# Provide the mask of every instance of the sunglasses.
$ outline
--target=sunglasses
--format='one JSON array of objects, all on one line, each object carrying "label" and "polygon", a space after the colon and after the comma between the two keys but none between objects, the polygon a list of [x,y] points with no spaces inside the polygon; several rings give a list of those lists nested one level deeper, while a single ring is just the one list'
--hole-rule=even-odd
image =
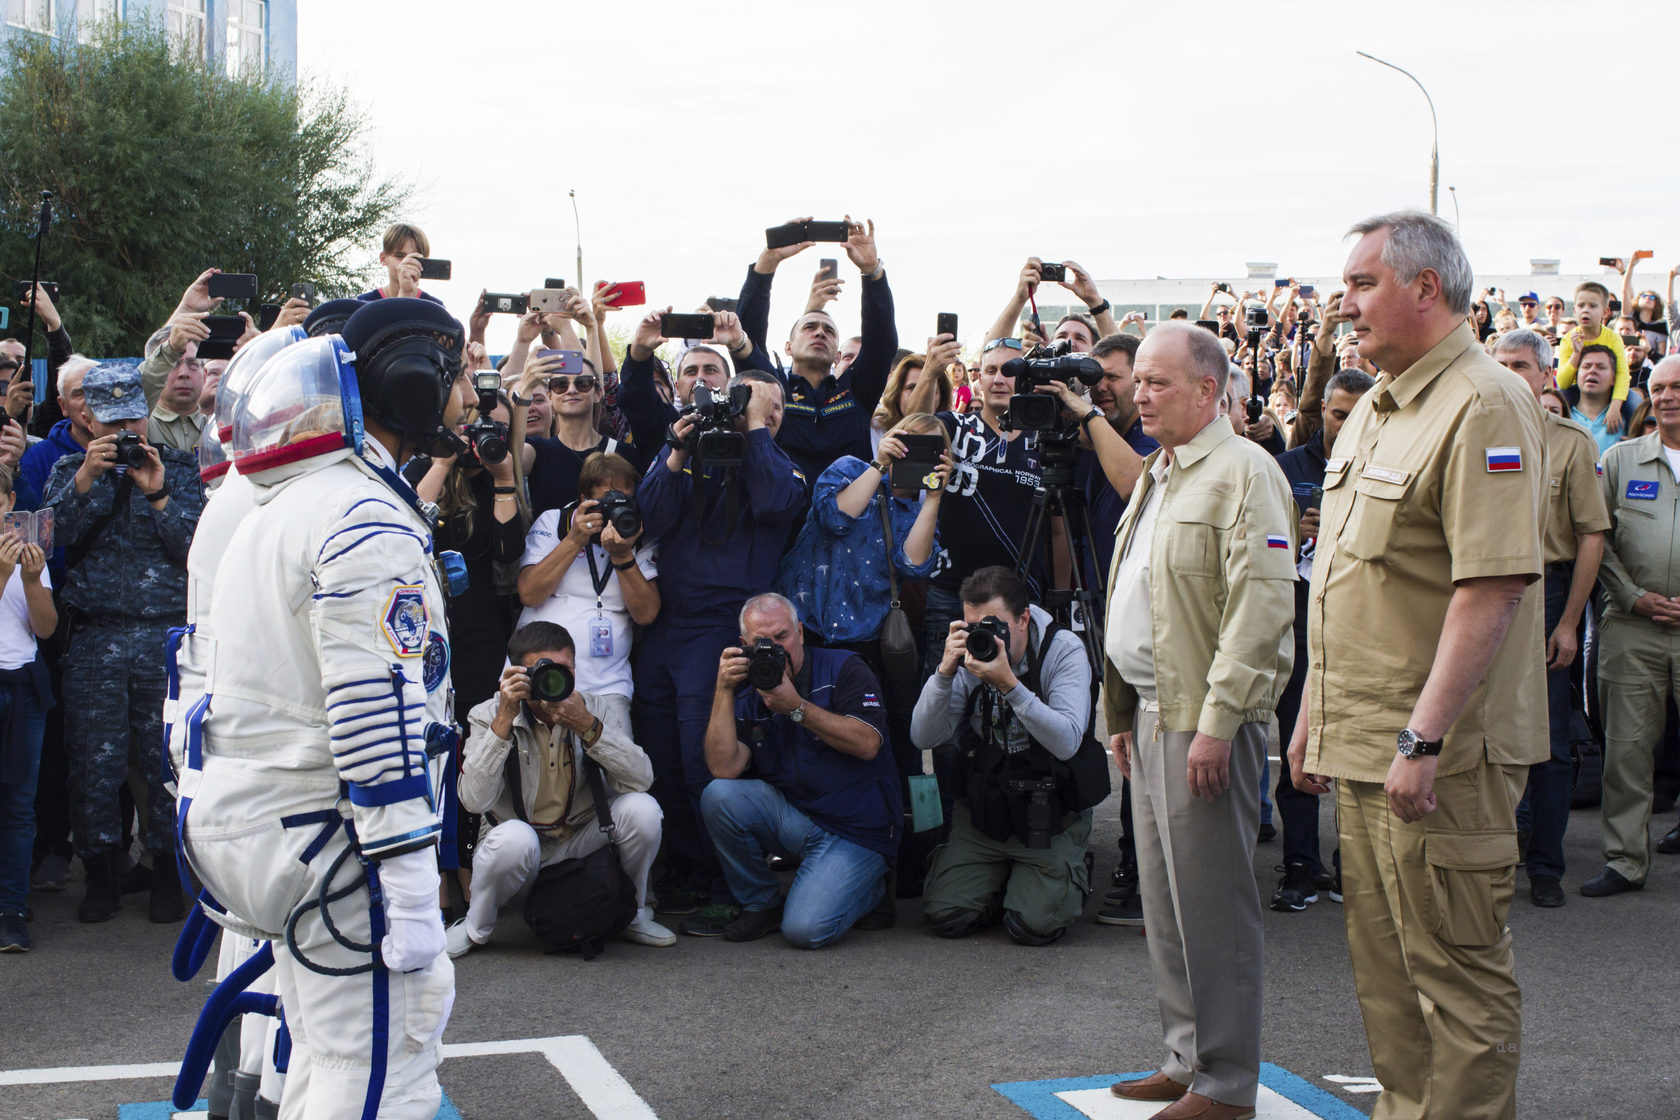
[{"label": "sunglasses", "polygon": [[1546,304],[1546,310],[1551,311],[1560,311],[1564,310],[1564,305],[1560,303]]},{"label": "sunglasses", "polygon": [[1001,347],[1021,351],[1025,350],[1023,340],[1012,337],[1002,337],[986,342],[982,349],[982,354],[988,353],[994,349]]},{"label": "sunglasses", "polygon": [[574,382],[578,390],[585,393],[591,392],[597,387],[597,378],[591,374],[581,374],[574,377],[563,375],[552,377],[545,383],[550,393],[559,394],[567,392]]}]

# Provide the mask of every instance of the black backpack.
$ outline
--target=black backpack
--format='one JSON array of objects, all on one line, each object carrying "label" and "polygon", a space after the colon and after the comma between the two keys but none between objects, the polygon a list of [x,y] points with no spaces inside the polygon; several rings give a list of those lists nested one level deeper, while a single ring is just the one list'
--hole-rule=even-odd
[{"label": "black backpack", "polygon": [[[543,944],[546,953],[578,951],[586,961],[600,954],[606,941],[633,923],[638,909],[635,885],[621,866],[601,768],[586,752],[582,752],[582,766],[593,798],[599,827],[609,838],[606,846],[584,857],[569,859],[541,868],[533,882],[523,912],[524,920]],[[526,821],[517,752],[510,751],[506,767],[516,813]]]}]

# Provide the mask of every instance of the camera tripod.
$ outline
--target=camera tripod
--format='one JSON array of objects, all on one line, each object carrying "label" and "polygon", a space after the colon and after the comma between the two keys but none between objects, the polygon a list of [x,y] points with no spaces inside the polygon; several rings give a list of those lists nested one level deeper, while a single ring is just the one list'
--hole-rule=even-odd
[{"label": "camera tripod", "polygon": [[[1042,604],[1055,618],[1081,637],[1095,678],[1101,679],[1105,651],[1100,612],[1103,574],[1095,572],[1095,587],[1086,585],[1081,554],[1073,531],[1072,518],[1079,518],[1087,541],[1094,536],[1085,499],[1073,479],[1077,436],[1054,430],[1038,433],[1041,454],[1041,481],[1034,491],[1032,505],[1021,541],[1015,571],[1028,580],[1034,559],[1043,558],[1046,577]],[[1051,518],[1059,515],[1062,520],[1062,536],[1069,556],[1072,588],[1054,589],[1054,542]],[[1077,606],[1082,609],[1082,629],[1073,625]]]}]

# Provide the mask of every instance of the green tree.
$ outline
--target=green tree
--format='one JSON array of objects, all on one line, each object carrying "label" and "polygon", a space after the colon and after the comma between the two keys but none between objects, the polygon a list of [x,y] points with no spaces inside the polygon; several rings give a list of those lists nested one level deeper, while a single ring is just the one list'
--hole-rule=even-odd
[{"label": "green tree", "polygon": [[72,36],[13,35],[0,62],[0,270],[8,300],[13,282],[31,275],[41,190],[54,191],[54,222],[44,248],[42,276],[62,283],[61,310],[79,350],[97,356],[134,356],[173,308],[183,288],[206,267],[257,274],[264,300],[279,302],[293,283],[311,281],[322,293],[359,291],[372,263],[378,233],[408,201],[408,189],[374,175],[359,142],[366,120],[342,91],[313,83],[295,88],[276,78],[235,78],[174,51],[160,25],[139,20],[108,23],[85,45]]}]

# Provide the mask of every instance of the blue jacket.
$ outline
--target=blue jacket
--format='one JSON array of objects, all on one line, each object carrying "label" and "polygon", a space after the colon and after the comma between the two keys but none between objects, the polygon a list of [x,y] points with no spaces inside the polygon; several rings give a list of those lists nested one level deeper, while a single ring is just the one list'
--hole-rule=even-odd
[{"label": "blue jacket", "polygon": [[1327,460],[1323,445],[1323,429],[1315,431],[1307,443],[1278,455],[1275,460],[1289,483],[1298,508],[1303,513],[1310,508],[1316,508],[1322,498],[1322,488]]},{"label": "blue jacket", "polygon": [[853,518],[839,509],[836,496],[869,468],[863,459],[847,455],[824,471],[816,483],[810,513],[792,549],[783,558],[775,589],[796,604],[802,621],[829,642],[858,642],[878,637],[890,604],[890,587],[882,567],[887,555],[879,503],[888,499],[895,543],[891,558],[900,582],[928,577],[938,560],[937,537],[925,563],[913,565],[902,548],[919,512],[918,503],[894,497],[882,486],[861,516]]},{"label": "blue jacket", "polygon": [[[789,530],[806,503],[806,480],[774,441],[767,427],[746,432],[747,452],[732,482],[726,469],[710,467],[697,477],[692,459],[678,472],[669,469],[666,455],[659,455],[636,489],[647,535],[660,541],[659,563],[663,621],[679,624],[735,624],[737,612],[747,598],[772,586]],[[729,487],[738,488],[736,520],[728,523]]]},{"label": "blue jacket", "polygon": [[55,424],[41,441],[27,449],[20,462],[16,507],[20,510],[35,510],[41,506],[47,480],[55,463],[66,454],[84,454],[85,450],[75,439],[71,431],[71,420],[65,419]]},{"label": "blue jacket", "polygon": [[[837,378],[830,375],[815,387],[799,375],[772,369],[783,381],[788,397],[777,441],[809,478],[814,478],[843,455],[855,455],[868,461],[872,452],[870,433],[872,415],[882,395],[899,347],[892,294],[884,272],[877,280],[862,280],[861,348],[854,362]],[[750,267],[738,300],[738,318],[756,350],[748,363],[769,370],[768,363],[755,360],[769,352],[766,341],[772,276],[762,275]]]},{"label": "blue jacket", "polygon": [[806,647],[804,663],[794,682],[800,695],[829,711],[859,719],[881,734],[881,749],[868,761],[838,751],[800,724],[770,712],[750,686],[736,695],[735,711],[738,737],[751,750],[751,773],[781,791],[791,804],[823,830],[895,859],[899,843],[903,809],[899,780],[885,726],[885,714],[879,684],[861,657],[848,651]]}]

